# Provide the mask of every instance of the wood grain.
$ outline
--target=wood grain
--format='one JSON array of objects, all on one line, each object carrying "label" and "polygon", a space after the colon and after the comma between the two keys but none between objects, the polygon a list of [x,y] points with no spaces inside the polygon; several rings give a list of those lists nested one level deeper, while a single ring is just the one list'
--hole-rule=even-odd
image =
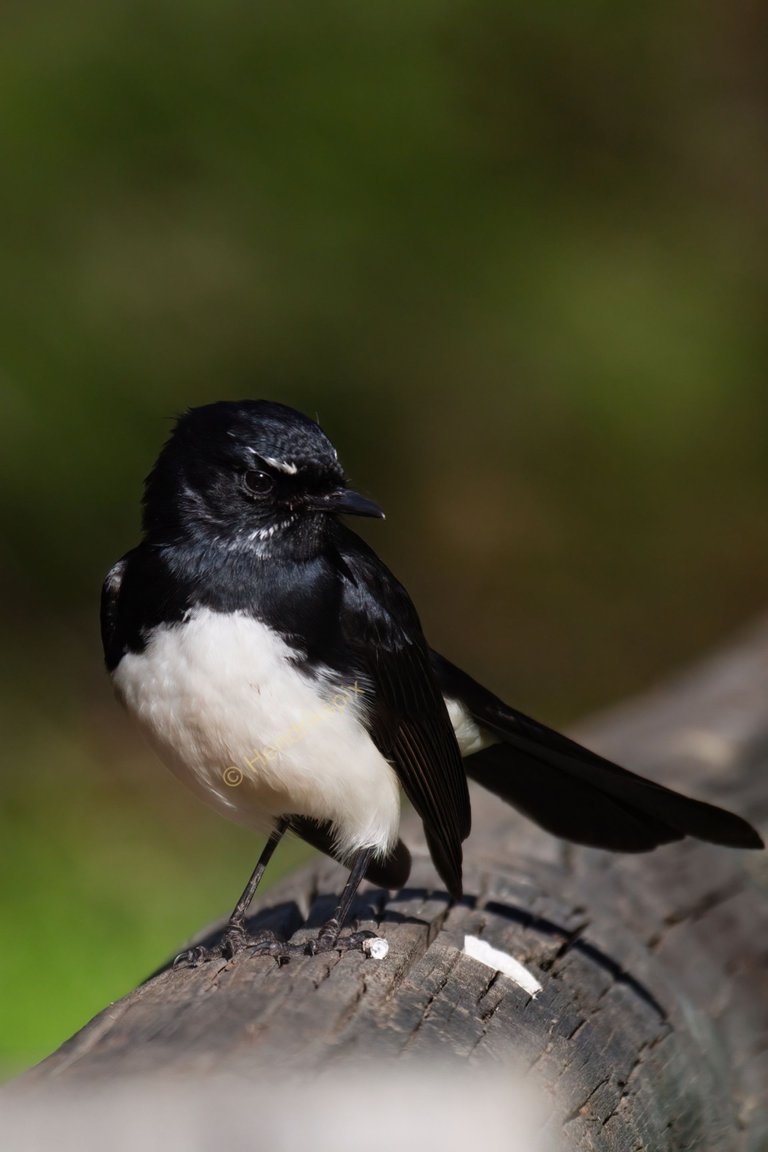
[{"label": "wood grain", "polygon": [[[409,888],[394,894],[367,888],[355,905],[360,924],[387,936],[391,951],[383,962],[352,954],[299,958],[280,968],[272,959],[238,956],[233,962],[164,971],[102,1013],[20,1082],[26,1099],[51,1100],[61,1088],[80,1091],[136,1077],[138,1107],[143,1084],[171,1079],[198,1085],[227,1074],[260,1088],[283,1075],[328,1078],[330,1100],[332,1078],[393,1068],[454,1068],[468,1085],[471,1071],[493,1068],[512,1083],[524,1082],[544,1108],[538,1134],[547,1147],[631,1152],[636,1149],[762,1152],[768,1147],[768,872],[765,853],[738,852],[687,841],[640,856],[617,856],[556,841],[477,788],[473,793],[474,831],[468,845],[464,901],[454,907],[440,888],[412,819],[405,838],[417,848]],[[728,648],[688,674],[584,726],[577,735],[598,750],[649,776],[741,812],[765,832],[768,815],[768,623],[762,622]],[[330,914],[344,872],[328,861],[320,860],[262,896],[252,923],[301,940]],[[462,951],[465,934],[476,935],[519,960],[544,986],[536,997]]]}]

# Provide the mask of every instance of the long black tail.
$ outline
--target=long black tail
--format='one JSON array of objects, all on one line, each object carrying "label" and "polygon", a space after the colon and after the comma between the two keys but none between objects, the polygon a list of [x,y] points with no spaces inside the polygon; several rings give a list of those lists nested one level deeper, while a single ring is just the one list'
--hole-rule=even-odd
[{"label": "long black tail", "polygon": [[499,741],[465,758],[467,775],[515,807],[548,831],[577,843],[623,852],[643,852],[688,835],[717,844],[743,848],[763,848],[762,838],[746,820],[723,809],[682,795],[614,764],[566,737],[512,709],[438,654],[433,653],[433,666],[445,695],[461,701],[479,726]]}]

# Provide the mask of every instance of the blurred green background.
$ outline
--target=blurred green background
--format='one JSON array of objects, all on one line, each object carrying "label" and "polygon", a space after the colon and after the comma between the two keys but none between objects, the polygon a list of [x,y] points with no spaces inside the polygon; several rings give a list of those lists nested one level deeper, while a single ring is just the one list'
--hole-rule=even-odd
[{"label": "blurred green background", "polygon": [[766,514],[768,117],[767,9],[741,0],[630,5],[429,0],[264,4],[222,0],[6,3],[0,14],[0,506],[2,514],[2,908],[0,1067],[7,1072],[43,1055],[234,902],[260,845],[204,808],[167,775],[122,717],[101,668],[96,609],[102,574],[137,538],[140,486],[177,410],[216,398],[271,397],[319,414],[355,484],[384,504],[389,518],[366,533],[412,591],[434,643],[523,708],[557,724],[623,696],[703,651],[765,603],[768,539]]}]

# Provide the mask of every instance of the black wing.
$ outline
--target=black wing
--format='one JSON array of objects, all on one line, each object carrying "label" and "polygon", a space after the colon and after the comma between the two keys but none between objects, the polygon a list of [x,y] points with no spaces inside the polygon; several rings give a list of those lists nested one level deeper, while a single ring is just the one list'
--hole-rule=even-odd
[{"label": "black wing", "polygon": [[110,672],[117,666],[125,650],[120,618],[119,607],[120,594],[128,559],[126,555],[114,565],[107,574],[102,588],[100,617],[101,635],[106,666]]},{"label": "black wing", "polygon": [[444,658],[432,652],[433,667],[445,695],[460,699],[482,727],[500,741],[465,759],[467,775],[526,814],[550,832],[576,842],[618,851],[644,851],[689,835],[717,844],[747,848],[764,847],[760,836],[745,819],[719,808],[687,797],[622,768],[564,736],[514,710]]},{"label": "black wing", "polygon": [[114,565],[105,578],[101,598],[101,632],[106,666],[110,672],[114,671],[126,651],[141,652],[153,627],[162,622],[169,623],[182,620],[190,605],[189,594],[164,561],[158,550],[142,544],[128,552]]},{"label": "black wing", "polygon": [[416,611],[405,590],[367,545],[340,524],[336,537],[342,586],[341,622],[345,651],[366,686],[367,726],[374,743],[393,766],[404,790],[423,822],[434,865],[450,893],[458,899],[462,891],[462,841],[469,835],[471,819],[466,774],[443,697],[430,664],[429,652]]}]

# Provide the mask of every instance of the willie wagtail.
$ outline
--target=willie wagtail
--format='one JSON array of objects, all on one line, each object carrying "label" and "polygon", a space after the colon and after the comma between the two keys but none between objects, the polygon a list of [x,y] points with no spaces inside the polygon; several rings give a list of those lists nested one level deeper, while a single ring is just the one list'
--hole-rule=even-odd
[{"label": "willie wagtail", "polygon": [[[317,423],[281,403],[247,401],[215,403],[187,411],[177,422],[145,484],[142,542],[114,565],[104,583],[101,619],[105,658],[116,692],[173,772],[220,812],[270,837],[230,921],[218,954],[230,955],[245,945],[279,957],[291,951],[272,937],[248,938],[245,915],[268,860],[287,829],[351,868],[335,915],[307,949],[312,952],[358,944],[361,936],[338,937],[362,877],[393,890],[406,884],[411,858],[399,835],[401,788],[420,816],[435,868],[454,900],[462,895],[462,842],[470,832],[469,776],[557,836],[613,851],[640,852],[687,836],[744,849],[764,846],[756,831],[737,815],[684,796],[629,772],[513,709],[429,647],[409,595],[374,552],[340,520],[340,515],[383,516],[377,504],[349,489],[335,449]],[[195,961],[212,954],[200,948],[187,955]]]}]

